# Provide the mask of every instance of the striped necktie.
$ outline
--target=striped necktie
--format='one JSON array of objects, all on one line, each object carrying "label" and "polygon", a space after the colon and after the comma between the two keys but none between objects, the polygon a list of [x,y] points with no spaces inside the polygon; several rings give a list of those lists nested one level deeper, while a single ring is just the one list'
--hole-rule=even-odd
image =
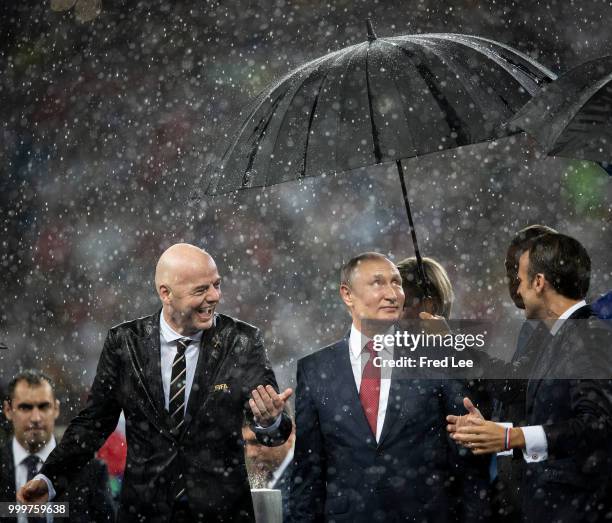
[{"label": "striped necktie", "polygon": [[184,421],[185,401],[186,371],[186,363],[185,352],[191,340],[187,338],[182,338],[177,340],[177,353],[173,361],[172,367],[170,388],[169,397],[169,411],[173,423],[174,431],[178,433]]}]

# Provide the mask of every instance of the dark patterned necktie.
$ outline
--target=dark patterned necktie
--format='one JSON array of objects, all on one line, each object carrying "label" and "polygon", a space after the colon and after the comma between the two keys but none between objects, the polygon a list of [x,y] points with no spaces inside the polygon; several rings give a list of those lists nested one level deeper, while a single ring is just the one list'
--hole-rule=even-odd
[{"label": "dark patterned necktie", "polygon": [[186,374],[186,363],[185,352],[191,340],[187,338],[177,339],[177,353],[173,361],[172,367],[169,397],[169,412],[172,420],[174,431],[178,433],[184,421]]},{"label": "dark patterned necktie", "polygon": [[22,463],[26,466],[27,470],[27,481],[29,481],[35,477],[38,473],[38,466],[42,461],[40,457],[34,454],[30,454],[24,459]]},{"label": "dark patterned necktie", "polygon": [[[35,477],[38,473],[38,467],[42,462],[41,458],[37,455],[33,454],[29,454],[22,462],[27,468],[27,481],[29,481]],[[31,517],[33,516],[27,518],[28,523],[46,523],[47,520],[46,517]]]}]

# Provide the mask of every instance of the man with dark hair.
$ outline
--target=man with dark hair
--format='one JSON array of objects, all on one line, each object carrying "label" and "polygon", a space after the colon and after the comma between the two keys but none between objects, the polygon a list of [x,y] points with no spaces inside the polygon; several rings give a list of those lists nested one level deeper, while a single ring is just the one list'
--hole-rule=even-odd
[{"label": "man with dark hair", "polygon": [[523,301],[517,292],[518,288],[518,272],[519,258],[528,247],[531,240],[536,237],[546,233],[556,233],[557,231],[547,225],[533,224],[518,231],[512,239],[506,253],[505,263],[506,275],[510,296],[515,305],[520,309],[524,309]]},{"label": "man with dark hair", "polygon": [[118,516],[121,522],[194,523],[198,521],[253,522],[254,516],[240,435],[244,415],[249,416],[258,439],[265,445],[275,446],[285,442],[291,431],[291,421],[282,409],[292,392],[290,388],[279,394],[274,373],[269,365],[260,330],[239,320],[215,312],[221,297],[221,278],[214,260],[207,252],[193,245],[181,243],[169,247],[159,258],[155,273],[155,286],[163,307],[156,314],[126,322],[109,330],[86,406],[70,423],[60,444],[49,457],[40,474],[19,491],[18,499],[28,502],[44,502],[56,491],[61,492],[70,482],[74,474],[100,447],[115,428],[122,410],[125,416],[128,453]]},{"label": "man with dark hair", "polygon": [[456,390],[454,380],[422,380],[396,379],[375,363],[376,358],[393,359],[395,347],[386,345],[377,353],[373,345],[373,336],[391,331],[401,316],[405,299],[399,269],[381,253],[364,253],[349,260],[341,269],[340,295],[351,316],[352,325],[345,338],[300,360],[297,371],[296,424],[297,430],[291,499],[291,516],[294,523],[337,521],[364,523],[392,521],[425,521],[429,522],[476,521],[486,517],[485,502],[487,489],[486,462],[480,468],[464,465],[444,430],[445,409],[459,410],[464,389]]},{"label": "man with dark hair", "polygon": [[546,233],[531,240],[528,249],[519,257],[518,286],[517,293],[523,302],[526,319],[540,320],[549,330],[548,341],[540,346],[527,388],[525,425],[506,429],[473,414],[468,416],[469,422],[453,429],[453,438],[477,454],[494,453],[510,448],[522,450],[526,465],[522,493],[524,518],[528,521],[604,521],[612,514],[612,503],[609,495],[612,485],[609,473],[612,453],[612,385],[608,378],[612,375],[611,353],[612,331],[594,316],[584,300],[590,281],[590,259],[584,247],[575,239],[562,234]]},{"label": "man with dark hair", "polygon": [[537,237],[530,242],[528,271],[527,276],[531,282],[539,273],[543,274],[546,280],[555,291],[560,295],[571,300],[578,301],[585,299],[589,286],[590,281],[591,263],[590,258],[584,247],[576,240],[568,236],[548,233]]},{"label": "man with dark hair", "polygon": [[[518,523],[522,520],[521,509],[522,479],[525,466],[522,453],[517,450],[510,456],[494,456],[492,469],[493,489],[492,500],[493,512],[501,523]],[[512,421],[516,425],[523,425],[525,421],[525,398],[527,387],[527,379],[505,380],[502,385],[496,381],[490,383],[493,394],[493,407],[492,418],[504,422]],[[518,292],[518,269],[520,256],[528,249],[531,241],[542,234],[557,232],[551,227],[539,224],[532,224],[518,231],[512,238],[507,250],[504,264],[510,297],[517,308],[524,309],[524,303]],[[540,340],[547,336],[547,329],[537,329],[539,322],[528,320],[522,324],[518,337],[515,351],[511,361],[516,362],[529,351],[530,347],[537,351]]]},{"label": "man with dark hair", "polygon": [[[26,370],[16,375],[8,385],[8,394],[3,406],[5,415],[13,427],[13,438],[0,449],[0,500],[4,502],[15,502],[17,490],[28,480],[35,476],[56,445],[54,434],[55,421],[59,415],[60,403],[55,396],[53,383],[49,377],[37,370]],[[114,517],[108,482],[108,476],[105,465],[97,460],[91,460],[70,486],[65,496],[56,500],[69,502],[70,521],[87,523],[93,521],[112,521]]]}]

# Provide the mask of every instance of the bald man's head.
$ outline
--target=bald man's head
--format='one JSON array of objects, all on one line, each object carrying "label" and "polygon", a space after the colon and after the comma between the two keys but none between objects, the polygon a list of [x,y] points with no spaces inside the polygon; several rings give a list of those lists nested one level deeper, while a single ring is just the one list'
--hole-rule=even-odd
[{"label": "bald man's head", "polygon": [[211,256],[203,250],[193,245],[181,243],[170,247],[162,254],[157,264],[155,276],[156,289],[163,305],[163,311],[164,317],[171,327],[180,334],[187,335],[212,327],[215,308],[221,297],[220,284],[220,279],[215,262]]},{"label": "bald man's head", "polygon": [[194,269],[196,270],[210,261],[214,264],[211,256],[202,249],[193,245],[185,243],[181,243],[170,246],[159,258],[156,268],[155,279],[156,288],[158,292],[161,284],[174,285],[182,278],[189,277],[189,273]]}]

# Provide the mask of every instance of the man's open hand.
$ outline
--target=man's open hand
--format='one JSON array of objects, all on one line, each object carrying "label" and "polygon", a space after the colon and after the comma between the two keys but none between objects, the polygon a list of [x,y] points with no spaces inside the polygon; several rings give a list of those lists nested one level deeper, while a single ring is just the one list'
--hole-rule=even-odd
[{"label": "man's open hand", "polygon": [[465,447],[470,449],[474,455],[497,453],[508,449],[505,448],[505,428],[500,426],[493,422],[480,419],[475,419],[473,423],[458,428],[456,432],[451,435],[453,439]]},{"label": "man's open hand", "polygon": [[23,504],[42,504],[47,502],[49,496],[47,483],[41,479],[33,479],[28,482],[18,490],[16,497],[19,502]]},{"label": "man's open hand", "polygon": [[271,385],[265,386],[261,385],[251,392],[252,396],[249,400],[249,404],[255,419],[255,422],[262,427],[267,427],[273,424],[281,412],[283,411],[286,400],[292,395],[293,391],[290,387],[279,395]]},{"label": "man's open hand", "polygon": [[479,410],[467,396],[463,400],[464,406],[468,413],[468,414],[460,416],[452,415],[448,415],[446,419],[448,423],[447,430],[450,434],[454,433],[460,428],[474,423],[476,419],[484,420],[484,418]]}]

